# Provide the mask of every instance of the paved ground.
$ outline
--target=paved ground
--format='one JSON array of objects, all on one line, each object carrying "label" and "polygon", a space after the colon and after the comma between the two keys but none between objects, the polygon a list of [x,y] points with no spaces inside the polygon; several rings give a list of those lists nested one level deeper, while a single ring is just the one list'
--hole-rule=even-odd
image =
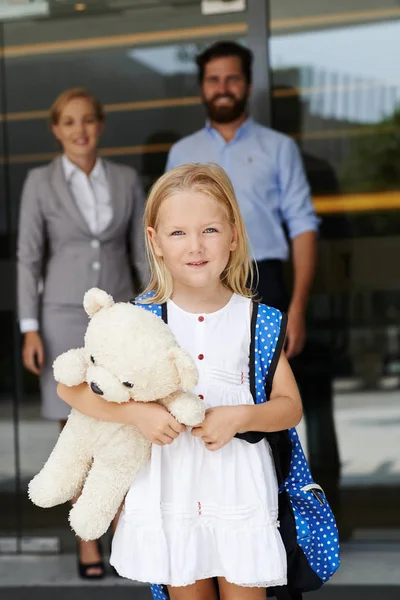
[{"label": "paved ground", "polygon": [[[71,588],[32,588],[28,589],[20,588],[2,589],[4,594],[4,598],[8,600],[53,600],[57,597],[57,600],[109,600],[109,591],[102,588],[79,588],[75,589]],[[381,587],[373,588],[362,586],[353,586],[340,588],[332,586],[327,586],[320,591],[305,595],[303,600],[399,600],[400,594],[400,588],[386,587]],[[147,588],[137,588],[135,589],[125,589],[113,590],[113,600],[151,600],[151,596]]]},{"label": "paved ground", "polygon": [[[336,393],[335,398],[335,420],[337,429],[342,466],[342,486],[346,487],[383,485],[387,486],[400,485],[400,390],[394,391],[368,392]],[[304,446],[306,440],[304,421],[297,427]]]}]

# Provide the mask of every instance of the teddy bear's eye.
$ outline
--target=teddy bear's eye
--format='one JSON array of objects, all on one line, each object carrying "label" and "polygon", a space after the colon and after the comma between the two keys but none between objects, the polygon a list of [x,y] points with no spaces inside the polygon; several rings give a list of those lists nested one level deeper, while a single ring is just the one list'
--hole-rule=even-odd
[{"label": "teddy bear's eye", "polygon": [[128,382],[123,382],[123,385],[128,388],[132,388],[134,387],[132,383]]},{"label": "teddy bear's eye", "polygon": [[93,356],[91,354],[90,359],[93,364],[95,364],[95,360]]}]

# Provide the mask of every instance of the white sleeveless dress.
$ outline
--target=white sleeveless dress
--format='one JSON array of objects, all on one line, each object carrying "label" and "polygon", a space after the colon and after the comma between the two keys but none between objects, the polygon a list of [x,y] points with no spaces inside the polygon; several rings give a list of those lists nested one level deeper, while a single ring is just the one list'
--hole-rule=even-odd
[{"label": "white sleeveless dress", "polygon": [[[170,445],[162,446],[153,445],[151,459],[137,475],[127,496],[114,538],[110,562],[123,577],[142,582],[175,586],[188,586],[197,580],[219,576],[236,585],[262,587],[286,585],[286,554],[278,528],[278,493],[276,475],[269,445],[264,439],[256,445],[234,438],[223,448],[214,452],[207,450],[201,438],[193,437],[189,428]],[[168,301],[168,323],[179,343],[195,359],[199,372],[199,382],[195,390],[204,400],[206,407],[254,404],[249,385],[250,300],[234,294],[228,304],[216,313],[199,315],[185,312],[172,302]]]}]

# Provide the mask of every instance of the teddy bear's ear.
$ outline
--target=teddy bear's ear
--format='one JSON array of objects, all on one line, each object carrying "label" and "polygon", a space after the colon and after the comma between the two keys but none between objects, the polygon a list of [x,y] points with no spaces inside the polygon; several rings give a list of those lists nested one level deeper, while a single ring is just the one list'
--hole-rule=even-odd
[{"label": "teddy bear's ear", "polygon": [[87,314],[91,317],[99,311],[105,308],[111,307],[115,303],[112,297],[104,291],[98,288],[92,288],[85,293],[83,303],[84,308]]},{"label": "teddy bear's ear", "polygon": [[189,391],[198,384],[198,373],[195,364],[191,358],[183,349],[178,346],[175,347],[170,350],[170,356],[174,362],[178,373],[182,390]]}]

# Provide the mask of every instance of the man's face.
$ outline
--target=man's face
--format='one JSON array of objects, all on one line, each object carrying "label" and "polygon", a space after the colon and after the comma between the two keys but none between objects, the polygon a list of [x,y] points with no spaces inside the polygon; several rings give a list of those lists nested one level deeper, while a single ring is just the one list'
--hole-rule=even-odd
[{"label": "man's face", "polygon": [[242,69],[242,64],[240,58],[235,56],[216,58],[206,64],[201,88],[203,101],[210,119],[215,122],[220,123],[229,123],[236,120],[242,116],[246,109],[251,87],[247,81],[246,77]]}]

